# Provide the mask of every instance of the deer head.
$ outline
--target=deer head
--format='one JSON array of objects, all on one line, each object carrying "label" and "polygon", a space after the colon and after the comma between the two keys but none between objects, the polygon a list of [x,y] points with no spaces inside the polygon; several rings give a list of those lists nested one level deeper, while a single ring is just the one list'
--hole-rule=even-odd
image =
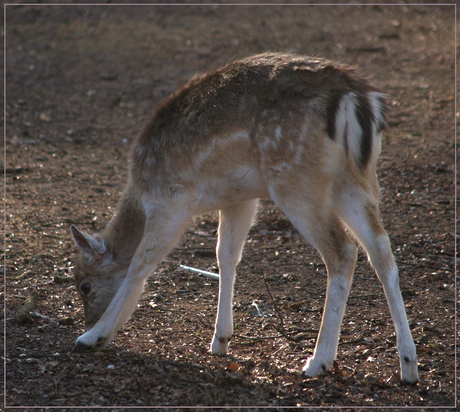
[{"label": "deer head", "polygon": [[84,305],[85,327],[86,331],[90,330],[97,322],[105,311],[115,295],[126,275],[128,266],[119,262],[104,238],[100,235],[90,235],[81,231],[74,226],[71,226],[71,232],[76,245],[80,251],[74,271],[74,275],[76,286]]}]

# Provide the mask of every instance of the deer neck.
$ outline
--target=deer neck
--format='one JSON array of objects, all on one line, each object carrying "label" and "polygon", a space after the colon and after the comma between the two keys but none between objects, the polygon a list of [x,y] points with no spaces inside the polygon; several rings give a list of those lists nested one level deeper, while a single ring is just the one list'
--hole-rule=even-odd
[{"label": "deer neck", "polygon": [[128,195],[124,195],[119,204],[117,213],[108,224],[102,235],[109,246],[115,260],[123,266],[129,266],[131,261],[144,233],[145,219],[145,214],[134,199]]}]

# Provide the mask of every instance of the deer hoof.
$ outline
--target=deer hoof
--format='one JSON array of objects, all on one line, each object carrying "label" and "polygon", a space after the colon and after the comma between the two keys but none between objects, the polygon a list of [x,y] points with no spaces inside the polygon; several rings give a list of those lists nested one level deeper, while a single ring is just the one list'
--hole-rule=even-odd
[{"label": "deer hoof", "polygon": [[302,370],[305,376],[309,377],[313,377],[318,375],[324,372],[329,369],[330,364],[332,364],[332,361],[326,361],[326,359],[321,359],[318,357],[316,358],[312,357],[307,360],[307,361],[305,365]]},{"label": "deer hoof", "polygon": [[227,353],[229,345],[230,339],[231,338],[226,338],[218,337],[214,335],[211,345],[211,353],[215,355],[221,356],[225,356]]},{"label": "deer hoof", "polygon": [[92,349],[92,347],[91,346],[84,343],[78,340],[77,340],[72,350],[75,351],[82,351]]}]

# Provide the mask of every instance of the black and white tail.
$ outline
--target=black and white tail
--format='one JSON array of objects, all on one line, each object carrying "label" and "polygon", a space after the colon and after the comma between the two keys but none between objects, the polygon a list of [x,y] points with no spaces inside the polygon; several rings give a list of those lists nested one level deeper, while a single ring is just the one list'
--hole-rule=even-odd
[{"label": "black and white tail", "polygon": [[380,154],[381,150],[381,133],[386,127],[386,121],[388,109],[386,101],[386,96],[379,92],[371,91],[364,94],[358,94],[354,92],[350,92],[342,96],[338,105],[335,118],[334,139],[342,140],[350,160],[356,170],[362,171],[369,165],[375,165]]}]

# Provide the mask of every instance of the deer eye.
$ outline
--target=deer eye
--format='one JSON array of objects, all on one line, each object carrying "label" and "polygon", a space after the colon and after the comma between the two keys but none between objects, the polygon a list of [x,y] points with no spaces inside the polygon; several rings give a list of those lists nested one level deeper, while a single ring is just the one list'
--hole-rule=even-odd
[{"label": "deer eye", "polygon": [[87,296],[91,290],[91,284],[87,282],[85,282],[80,285],[80,291],[81,291],[83,295]]}]

